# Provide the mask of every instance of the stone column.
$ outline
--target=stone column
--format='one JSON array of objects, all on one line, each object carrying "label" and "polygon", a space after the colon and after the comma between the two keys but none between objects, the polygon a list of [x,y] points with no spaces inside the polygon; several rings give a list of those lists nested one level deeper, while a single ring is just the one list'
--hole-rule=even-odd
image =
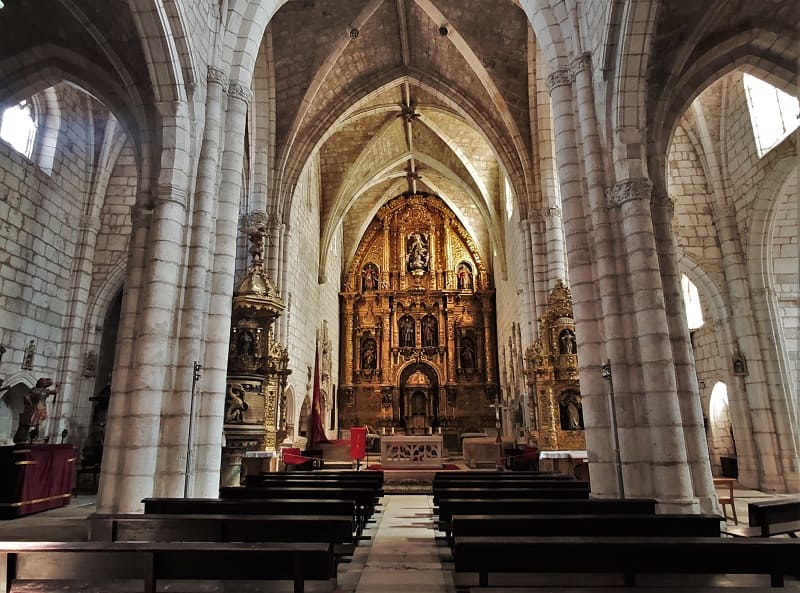
[{"label": "stone column", "polygon": [[[548,76],[546,84],[551,96],[554,124],[556,152],[559,156],[559,178],[561,186],[563,228],[569,262],[570,276],[569,280],[579,346],[581,388],[591,477],[592,495],[599,498],[616,498],[620,496],[610,409],[606,384],[601,380],[600,367],[606,356],[605,339],[600,333],[603,311],[598,309],[587,222],[592,223],[584,208],[583,184],[580,171],[570,72],[565,69],[555,71]],[[544,435],[549,427],[543,409],[540,430]]]},{"label": "stone column", "polygon": [[193,451],[200,383],[196,386],[195,402],[191,402],[194,371],[193,363],[202,361],[203,339],[209,297],[207,285],[212,231],[212,223],[216,188],[223,96],[227,89],[227,79],[221,70],[209,67],[207,78],[205,121],[198,165],[197,180],[192,209],[192,225],[189,249],[187,282],[181,320],[179,351],[174,392],[165,400],[161,451],[163,461],[155,495],[167,497],[192,496]]},{"label": "stone column", "polygon": [[547,207],[542,210],[542,218],[544,222],[545,230],[548,276],[547,286],[549,290],[554,286],[557,280],[566,280],[566,268],[561,210],[559,207],[553,205]]},{"label": "stone column", "polygon": [[244,136],[248,106],[251,94],[249,88],[236,84],[231,84],[228,91],[224,145],[222,156],[221,177],[217,202],[217,213],[211,282],[211,293],[206,338],[202,387],[200,391],[195,445],[196,455],[194,496],[216,497],[218,493],[221,459],[225,392],[230,331],[239,210],[242,179]]},{"label": "stone column", "polygon": [[[609,206],[619,209],[619,229],[622,236],[634,308],[631,319],[636,329],[635,345],[640,369],[629,389],[636,401],[630,401],[632,411],[620,417],[620,445],[627,459],[623,469],[627,495],[634,497],[659,496],[660,508],[666,512],[697,512],[699,501],[694,497],[686,452],[675,374],[672,347],[666,313],[651,210],[652,183],[646,178],[632,178],[617,182],[608,192]],[[622,409],[628,404],[622,399]]]},{"label": "stone column", "polygon": [[653,206],[653,221],[658,249],[670,333],[672,337],[672,349],[686,451],[694,494],[698,498],[701,510],[706,513],[720,513],[713,482],[696,372],[689,334],[682,305],[682,296],[680,286],[680,275],[677,268],[676,255],[670,227],[674,211],[672,202],[666,194],[655,198]]},{"label": "stone column", "polygon": [[779,439],[774,414],[779,411],[787,411],[781,393],[774,400],[770,395],[770,389],[765,373],[765,367],[753,316],[747,271],[737,225],[735,208],[727,207],[721,210],[713,210],[714,222],[718,232],[723,260],[723,269],[730,294],[732,321],[735,342],[747,360],[747,374],[744,378],[744,388],[752,417],[753,437],[758,458],[759,483],[752,486],[774,491],[786,491],[782,459],[789,459],[795,454],[791,445],[791,430],[784,430],[783,440]]},{"label": "stone column", "polygon": [[533,254],[532,241],[530,229],[530,224],[528,220],[521,220],[518,226],[519,232],[523,238],[524,246],[525,284],[523,290],[523,307],[527,314],[525,331],[526,341],[531,344],[537,337],[538,329],[536,321],[538,318],[538,313],[536,309],[536,299],[535,266],[533,260]]},{"label": "stone column", "polygon": [[98,509],[102,512],[134,512],[141,509],[141,499],[153,495],[160,451],[163,394],[167,391],[169,365],[173,354],[174,338],[174,315],[178,294],[178,285],[174,280],[180,277],[183,247],[180,241],[184,233],[187,195],[182,188],[164,185],[157,197],[145,256],[149,264],[145,269],[139,294],[140,308],[136,321],[136,339],[126,377],[126,384],[111,399],[126,399],[122,417],[113,417],[121,411],[115,402],[110,404],[107,432],[119,431],[122,438],[116,448],[113,468],[105,458],[101,480],[113,480],[116,484],[116,494],[108,498],[105,489],[99,495]]},{"label": "stone column", "polygon": [[60,442],[61,431],[69,428],[69,419],[74,417],[78,402],[82,363],[81,351],[83,343],[81,338],[86,322],[96,243],[101,221],[96,216],[84,216],[79,223],[80,238],[75,259],[73,263],[73,283],[69,305],[69,313],[64,334],[65,352],[61,377],[55,382],[60,384],[60,392],[57,397],[57,404],[52,415],[58,421],[51,424],[48,431],[52,442]]}]

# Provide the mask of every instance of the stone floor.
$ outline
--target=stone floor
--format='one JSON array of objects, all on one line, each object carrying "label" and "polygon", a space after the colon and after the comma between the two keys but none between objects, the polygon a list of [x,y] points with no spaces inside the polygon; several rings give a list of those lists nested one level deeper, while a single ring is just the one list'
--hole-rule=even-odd
[{"label": "stone floor", "polygon": [[[383,497],[379,510],[365,532],[365,540],[359,543],[350,561],[340,565],[336,593],[455,593],[456,588],[453,581],[452,558],[441,533],[434,528],[431,496],[426,494],[388,494]],[[95,510],[95,499],[89,496],[77,496],[70,506],[12,520],[0,521],[0,540],[51,540],[78,541],[87,539],[88,533],[87,519]],[[776,496],[753,490],[735,489],[736,509],[740,522],[747,522],[747,502]],[[565,593],[579,590],[561,586],[553,590]],[[787,583],[787,590],[799,590],[797,582]],[[535,591],[550,591],[549,586]],[[524,593],[525,588],[515,590]]]}]

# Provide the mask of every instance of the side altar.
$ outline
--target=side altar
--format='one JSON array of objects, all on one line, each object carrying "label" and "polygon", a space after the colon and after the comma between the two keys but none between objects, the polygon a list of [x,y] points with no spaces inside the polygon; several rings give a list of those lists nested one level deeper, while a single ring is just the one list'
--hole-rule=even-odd
[{"label": "side altar", "polygon": [[392,436],[386,435],[381,438],[381,466],[385,469],[434,468],[442,468],[444,459],[443,450],[443,440],[441,435],[413,436]]}]

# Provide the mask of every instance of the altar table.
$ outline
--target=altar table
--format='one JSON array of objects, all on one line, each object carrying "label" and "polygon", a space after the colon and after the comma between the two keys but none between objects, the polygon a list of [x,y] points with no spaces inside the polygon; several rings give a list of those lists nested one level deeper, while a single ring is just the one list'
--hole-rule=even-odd
[{"label": "altar table", "polygon": [[0,447],[0,518],[12,518],[68,505],[70,501],[75,478],[76,449],[73,445],[62,444],[60,445],[34,445],[30,447]]}]

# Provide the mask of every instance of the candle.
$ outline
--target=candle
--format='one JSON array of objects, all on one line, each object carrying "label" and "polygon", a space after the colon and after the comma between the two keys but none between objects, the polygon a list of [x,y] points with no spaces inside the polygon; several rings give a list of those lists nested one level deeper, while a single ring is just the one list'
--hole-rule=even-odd
[{"label": "candle", "polygon": [[393,427],[395,426],[391,427],[391,434],[394,435],[395,433],[395,427]]}]

